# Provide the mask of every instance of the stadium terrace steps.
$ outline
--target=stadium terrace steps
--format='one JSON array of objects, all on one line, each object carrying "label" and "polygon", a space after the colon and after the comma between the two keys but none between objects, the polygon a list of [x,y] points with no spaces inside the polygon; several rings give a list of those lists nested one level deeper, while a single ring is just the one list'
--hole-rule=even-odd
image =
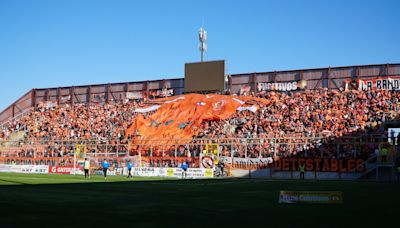
[{"label": "stadium terrace steps", "polygon": [[12,134],[9,139],[11,141],[20,141],[25,137],[26,133],[26,131],[25,130],[22,130],[18,131]]},{"label": "stadium terrace steps", "polygon": [[11,146],[16,142],[22,141],[25,138],[26,134],[26,130],[21,130],[16,132],[15,132],[11,134],[11,135],[7,141],[7,142],[4,143],[4,146],[7,147]]},{"label": "stadium terrace steps", "polygon": [[358,179],[367,180],[374,180],[387,181],[391,181],[396,179],[395,174],[395,172],[392,172],[393,166],[394,168],[393,163],[373,163],[375,164],[371,164],[367,165],[367,169],[366,172],[361,175]]}]

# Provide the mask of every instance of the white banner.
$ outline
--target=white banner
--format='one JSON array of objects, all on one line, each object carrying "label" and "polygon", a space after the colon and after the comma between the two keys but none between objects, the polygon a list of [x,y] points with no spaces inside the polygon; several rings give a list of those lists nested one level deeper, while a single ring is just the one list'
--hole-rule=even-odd
[{"label": "white banner", "polygon": [[400,90],[400,79],[394,79],[388,78],[390,79],[386,79],[366,80],[359,80],[359,90],[367,91],[368,90]]},{"label": "white banner", "polygon": [[242,105],[246,103],[245,102],[236,98],[231,98]]},{"label": "white banner", "polygon": [[258,107],[254,106],[250,106],[244,107],[245,106],[241,106],[237,108],[237,111],[243,111],[248,110],[254,113],[258,110]]},{"label": "white banner", "polygon": [[166,103],[166,104],[175,102],[181,100],[185,99],[185,97],[179,97],[172,100],[164,102]]},{"label": "white banner", "polygon": [[273,163],[273,159],[272,157],[262,158],[249,158],[225,157],[221,157],[220,160],[225,163],[232,164],[271,164]]},{"label": "white banner", "polygon": [[145,113],[157,110],[160,106],[161,105],[155,105],[145,108],[139,108],[135,109],[134,113],[135,112],[140,113]]},{"label": "white banner", "polygon": [[[157,168],[159,167],[154,168],[150,167],[136,167],[132,169],[132,174],[133,176],[154,177],[164,177],[181,178],[182,176],[182,171],[184,171],[180,168]],[[187,178],[196,179],[213,178],[213,170],[211,169],[195,168],[189,168],[187,171]]]},{"label": "white banner", "polygon": [[49,166],[45,165],[0,165],[0,172],[4,172],[23,173],[28,173],[45,174],[49,172]]},{"label": "white banner", "polygon": [[144,97],[142,92],[127,92],[126,94],[126,98],[129,99],[133,100],[136,99],[143,99]]},{"label": "white banner", "polygon": [[19,173],[21,172],[21,168],[19,166],[13,165],[0,165],[0,172],[12,172]]},{"label": "white banner", "polygon": [[299,86],[297,81],[292,81],[294,82],[283,82],[269,83],[261,82],[257,84],[257,87],[258,91],[293,91],[299,89]]}]

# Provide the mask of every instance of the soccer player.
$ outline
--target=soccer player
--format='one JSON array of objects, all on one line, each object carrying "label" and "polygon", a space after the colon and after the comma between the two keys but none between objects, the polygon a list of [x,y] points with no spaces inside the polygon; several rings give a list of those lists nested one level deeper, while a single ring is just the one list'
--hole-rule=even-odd
[{"label": "soccer player", "polygon": [[105,179],[107,179],[107,173],[109,166],[109,164],[107,160],[105,158],[102,164],[103,170],[103,171]]},{"label": "soccer player", "polygon": [[90,172],[89,174],[90,167],[90,163],[87,158],[85,158],[84,165],[85,180],[88,176],[90,179]]},{"label": "soccer player", "polygon": [[186,178],[187,176],[187,172],[188,166],[186,162],[183,162],[181,166],[182,172],[182,178]]},{"label": "soccer player", "polygon": [[130,160],[129,162],[128,160],[127,165],[128,173],[128,177],[127,178],[131,177],[132,179],[133,177],[131,173],[131,170],[133,166]]}]

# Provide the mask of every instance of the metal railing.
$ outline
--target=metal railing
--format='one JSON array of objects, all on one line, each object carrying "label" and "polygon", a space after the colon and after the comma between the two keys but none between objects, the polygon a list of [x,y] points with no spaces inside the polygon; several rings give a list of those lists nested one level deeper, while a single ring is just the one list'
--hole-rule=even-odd
[{"label": "metal railing", "polygon": [[[11,146],[0,146],[0,164],[42,164],[56,166],[69,166],[80,167],[84,158],[88,157],[93,167],[101,167],[101,162],[104,158],[111,160],[114,167],[124,167],[127,160],[137,160],[136,166],[163,167],[177,167],[184,161],[189,162],[193,168],[202,167],[202,158],[212,155],[215,159],[225,161],[229,167],[239,170],[263,170],[268,173],[270,178],[282,178],[278,172],[274,173],[274,166],[276,162],[292,159],[306,159],[363,160],[363,164],[355,167],[356,171],[361,166],[366,167],[365,172],[338,174],[338,179],[346,178],[360,178],[364,177],[375,168],[382,164],[380,160],[379,149],[382,144],[388,145],[387,136],[379,135],[365,135],[361,136],[350,136],[332,139],[317,137],[305,137],[299,138],[293,137],[271,138],[213,138],[191,139],[177,139],[173,141],[163,140],[143,140],[139,143],[128,143],[100,144],[98,140],[50,141],[41,141],[35,144],[25,144],[18,141]],[[399,153],[400,145],[390,145],[394,149],[392,158],[389,162],[392,166]],[[297,178],[297,170],[290,170],[292,178]],[[310,173],[317,178],[317,171]],[[323,178],[324,174],[319,174],[318,178]]]},{"label": "metal railing", "polygon": [[[287,154],[299,153],[304,152],[307,157],[307,151],[320,149],[322,158],[325,149],[331,153],[336,150],[336,156],[340,156],[340,151],[347,150],[342,146],[351,145],[358,147],[372,145],[377,145],[387,141],[387,136],[379,135],[361,135],[356,137],[350,136],[337,138],[311,137],[292,137],[270,138],[203,138],[181,139],[141,140],[134,140],[129,143],[123,143],[117,138],[105,140],[98,139],[86,140],[41,140],[36,142],[14,141],[4,141],[0,142],[0,157],[5,153],[9,154],[14,151],[47,151],[64,154],[74,150],[78,147],[84,147],[86,151],[97,153],[117,153],[121,152],[135,154],[141,154],[144,156],[162,155],[175,156],[190,151],[193,155],[200,153],[210,145],[217,145],[218,149],[221,153],[225,152],[231,156],[244,157],[253,157],[258,154],[256,157],[270,156],[271,154],[275,157]],[[195,153],[191,152],[194,150],[198,151]]]}]

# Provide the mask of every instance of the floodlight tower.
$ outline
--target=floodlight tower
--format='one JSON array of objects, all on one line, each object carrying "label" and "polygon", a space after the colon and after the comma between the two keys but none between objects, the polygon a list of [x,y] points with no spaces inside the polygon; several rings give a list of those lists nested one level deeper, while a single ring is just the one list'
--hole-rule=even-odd
[{"label": "floodlight tower", "polygon": [[206,50],[207,49],[206,44],[207,32],[201,27],[198,32],[199,36],[199,41],[200,41],[199,45],[199,49],[201,53],[201,62],[203,62],[204,57],[204,53]]}]

